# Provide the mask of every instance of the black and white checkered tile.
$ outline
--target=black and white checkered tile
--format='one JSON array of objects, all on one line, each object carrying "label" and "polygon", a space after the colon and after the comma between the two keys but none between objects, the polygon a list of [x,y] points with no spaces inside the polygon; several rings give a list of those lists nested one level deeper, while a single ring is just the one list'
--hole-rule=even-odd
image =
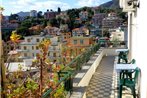
[{"label": "black and white checkered tile", "polygon": [[[115,60],[114,57],[108,56],[106,57],[104,57],[101,62],[96,72],[93,76],[90,82],[88,88],[87,86],[86,95],[87,97],[85,98],[118,98],[118,89],[117,89],[119,81],[118,83],[118,81],[117,74],[113,71],[114,67]],[[131,94],[131,93],[130,89],[126,88],[124,88],[123,91],[123,97],[121,98],[133,98]]]},{"label": "black and white checkered tile", "polygon": [[81,80],[91,66],[94,62],[102,50],[99,50],[98,52],[93,55],[87,63],[83,65],[81,70],[77,73],[73,80],[73,92],[71,96],[69,97],[72,98],[82,98],[82,97],[84,93],[86,88],[84,87],[78,87],[78,85]]}]

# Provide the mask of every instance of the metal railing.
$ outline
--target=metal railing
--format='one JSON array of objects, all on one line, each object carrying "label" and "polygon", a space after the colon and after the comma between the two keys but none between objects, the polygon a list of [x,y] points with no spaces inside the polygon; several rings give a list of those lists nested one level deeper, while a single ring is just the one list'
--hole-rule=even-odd
[{"label": "metal railing", "polygon": [[[63,71],[59,72],[58,73],[59,79],[60,79],[57,84],[56,86],[57,88],[55,89],[51,89],[53,88],[48,89],[42,96],[42,98],[52,98],[52,93],[53,95],[56,91],[56,89],[60,86],[58,85],[64,84],[64,89],[67,91],[72,92],[72,87],[73,83],[72,83],[74,75],[78,72],[77,71],[81,70],[83,64],[90,60],[90,57],[99,50],[100,46],[101,45],[97,44],[95,45],[94,45],[87,49],[86,51],[79,55],[68,64],[66,65],[64,69],[63,69]],[[71,70],[69,71],[64,70],[65,69],[67,69],[65,68],[69,67],[73,69],[71,72]],[[62,76],[61,78],[60,74],[64,74],[63,78]]]},{"label": "metal railing", "polygon": [[109,48],[118,47],[122,47],[126,48],[127,46],[127,41],[113,41],[105,40],[101,40],[97,42],[99,43],[101,47]]}]

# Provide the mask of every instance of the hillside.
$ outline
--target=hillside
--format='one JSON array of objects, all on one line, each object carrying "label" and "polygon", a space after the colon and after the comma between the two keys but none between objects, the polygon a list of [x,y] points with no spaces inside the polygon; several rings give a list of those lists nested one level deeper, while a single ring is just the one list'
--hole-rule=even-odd
[{"label": "hillside", "polygon": [[100,5],[99,7],[103,7],[102,8],[104,7],[111,8],[119,8],[119,0],[114,0],[110,1]]}]

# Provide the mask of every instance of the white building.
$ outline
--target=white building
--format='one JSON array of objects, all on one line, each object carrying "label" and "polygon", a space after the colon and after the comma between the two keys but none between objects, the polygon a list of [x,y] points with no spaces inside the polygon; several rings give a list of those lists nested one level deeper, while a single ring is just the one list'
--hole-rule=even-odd
[{"label": "white building", "polygon": [[82,21],[86,21],[88,18],[88,12],[86,11],[81,11],[79,14],[79,16]]},{"label": "white building", "polygon": [[[8,64],[8,63],[5,63],[6,67],[8,67],[8,70],[9,72],[14,72],[19,70],[21,70],[21,71],[27,71],[27,70],[30,70],[31,72],[34,72],[34,71],[36,72],[36,71],[39,71],[40,70],[34,67],[31,67],[32,64],[32,60],[28,60],[23,62],[12,62]],[[9,66],[9,67],[8,67]]]},{"label": "white building", "polygon": [[58,37],[52,37],[54,38],[50,38],[51,42],[51,45],[49,47],[49,51],[48,55],[50,60],[52,61],[50,62],[55,62],[55,61],[59,63],[60,62],[61,54],[62,50],[61,49],[62,43],[61,45],[60,38]]},{"label": "white building", "polygon": [[24,59],[31,59],[36,57],[36,54],[40,52],[39,49],[38,45],[45,37],[37,35],[35,36],[31,36],[25,37],[25,39],[23,43],[22,41],[19,45],[22,53],[21,54],[21,58]]},{"label": "white building", "polygon": [[[28,59],[32,59],[36,58],[36,54],[39,53],[40,53],[40,51],[38,45],[40,42],[46,38],[48,37],[46,36],[41,36],[37,35],[35,36],[31,36],[25,37],[25,38],[24,42],[23,42],[19,44],[21,51],[21,55],[20,59],[21,58],[24,60]],[[50,47],[49,45],[48,54],[48,58],[49,58],[51,62],[58,61],[60,59],[61,55],[61,45],[59,37],[52,37],[51,39],[50,37],[51,43]]]},{"label": "white building", "polygon": [[30,13],[30,17],[37,17],[37,11],[35,10],[31,10]]},{"label": "white building", "polygon": [[147,28],[146,22],[147,24],[147,14],[144,13],[146,13],[147,5],[147,0],[130,0],[132,2],[131,5],[128,5],[128,0],[124,1],[125,0],[120,0],[120,5],[122,9],[123,7],[123,11],[128,13],[128,43],[129,55],[129,59],[135,59],[138,67],[141,68],[141,89],[140,94],[141,92],[141,97],[139,98],[147,98],[147,77],[146,79],[147,71],[147,59],[146,61],[147,48],[146,44],[147,40],[147,36],[146,32]]},{"label": "white building", "polygon": [[123,31],[119,28],[117,29],[113,29],[109,30],[110,34],[111,34],[110,39],[110,41],[112,41],[116,39],[120,41],[124,41],[124,31]]}]

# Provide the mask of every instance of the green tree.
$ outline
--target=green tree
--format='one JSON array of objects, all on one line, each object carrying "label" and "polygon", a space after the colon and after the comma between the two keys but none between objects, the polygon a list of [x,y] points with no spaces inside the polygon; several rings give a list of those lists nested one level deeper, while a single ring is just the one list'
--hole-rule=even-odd
[{"label": "green tree", "polygon": [[49,23],[53,26],[59,27],[59,25],[56,18],[53,18],[49,20]]},{"label": "green tree", "polygon": [[23,36],[27,36],[31,34],[30,33],[27,27],[22,26],[20,27],[17,29],[16,28],[17,33]]},{"label": "green tree", "polygon": [[23,21],[21,24],[21,26],[25,27],[30,28],[32,24],[31,21],[25,20],[27,21]]},{"label": "green tree", "polygon": [[47,25],[47,20],[45,18],[43,21],[43,27],[46,27]]},{"label": "green tree", "polygon": [[11,14],[9,17],[9,21],[14,20],[18,20],[19,18],[20,17],[16,14]]},{"label": "green tree", "polygon": [[39,11],[37,14],[38,19],[39,18],[43,18],[42,13],[42,11]]}]

